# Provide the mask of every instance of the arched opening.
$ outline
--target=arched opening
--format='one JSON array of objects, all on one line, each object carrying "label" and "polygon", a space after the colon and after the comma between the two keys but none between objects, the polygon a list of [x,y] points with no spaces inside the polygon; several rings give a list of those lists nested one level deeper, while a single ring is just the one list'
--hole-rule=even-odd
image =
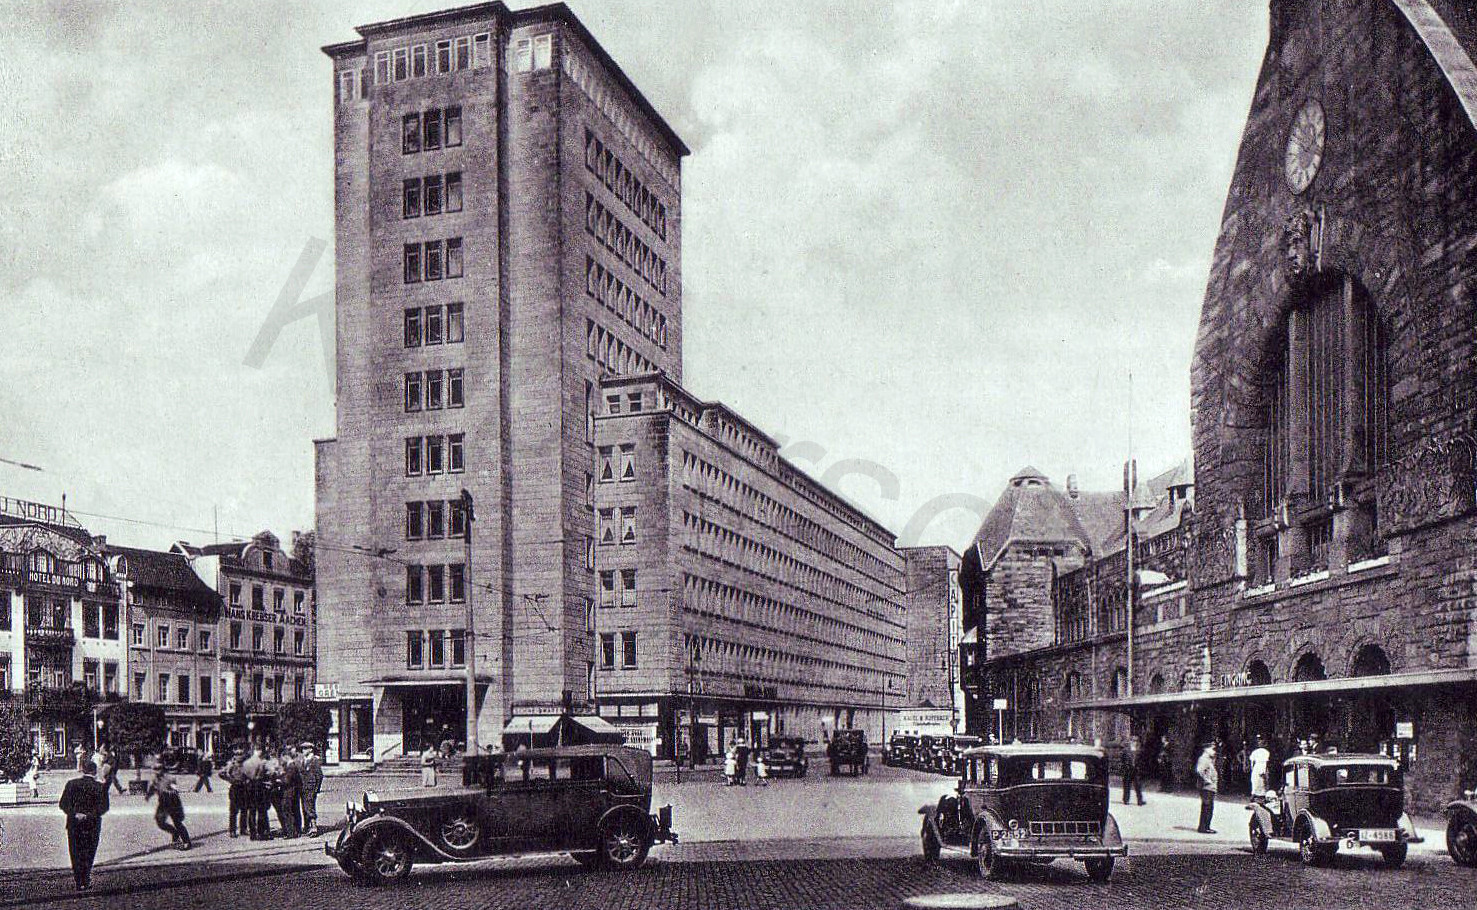
[{"label": "arched opening", "polygon": [[1308,652],[1301,656],[1293,667],[1292,682],[1304,682],[1322,680],[1326,678],[1325,669],[1320,657],[1315,652]]},{"label": "arched opening", "polygon": [[1272,681],[1270,671],[1266,663],[1259,659],[1252,659],[1247,666],[1247,684],[1252,686],[1267,685]]},{"label": "arched opening", "polygon": [[1376,676],[1388,674],[1391,669],[1390,663],[1382,648],[1373,644],[1366,644],[1359,649],[1352,662],[1350,675],[1356,677]]},{"label": "arched opening", "polygon": [[1163,692],[1164,688],[1164,677],[1162,673],[1156,672],[1151,677],[1149,683],[1149,693],[1156,694]]}]

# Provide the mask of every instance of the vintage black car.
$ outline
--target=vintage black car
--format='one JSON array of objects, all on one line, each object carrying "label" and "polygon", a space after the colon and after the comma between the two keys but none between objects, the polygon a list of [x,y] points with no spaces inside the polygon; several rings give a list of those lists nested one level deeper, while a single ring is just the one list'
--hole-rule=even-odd
[{"label": "vintage black car", "polygon": [[1108,811],[1108,770],[1103,750],[1090,746],[1051,744],[987,745],[966,750],[960,757],[957,795],[943,795],[936,805],[922,806],[921,844],[925,859],[936,860],[945,853],[973,858],[983,877],[1001,878],[1014,863],[1048,863],[1060,857],[1083,862],[1090,879],[1103,882],[1110,877],[1116,857],[1128,855],[1115,819]]},{"label": "vintage black car", "polygon": [[963,753],[982,744],[981,738],[976,736],[960,735],[954,735],[943,739],[940,749],[940,756],[938,762],[938,770],[942,773],[952,776],[957,776]]},{"label": "vintage black car", "polygon": [[1446,836],[1447,849],[1451,856],[1458,864],[1471,867],[1477,867],[1477,790],[1465,790],[1462,799],[1451,802],[1442,810],[1448,821]]},{"label": "vintage black car", "polygon": [[941,735],[926,734],[919,737],[916,753],[915,767],[921,770],[933,772],[938,770],[940,749],[940,744],[943,738]]},{"label": "vintage black car", "polygon": [[882,760],[884,765],[899,767],[911,767],[915,762],[919,739],[913,735],[894,733],[882,753]]},{"label": "vintage black car", "polygon": [[643,863],[653,843],[677,840],[671,829],[671,806],[651,815],[652,759],[646,751],[615,745],[585,745],[468,757],[464,763],[462,787],[365,793],[360,803],[348,803],[346,823],[335,844],[325,844],[325,850],[354,879],[381,884],[405,878],[415,863],[459,862],[512,854],[566,852],[583,865],[633,870]]},{"label": "vintage black car", "polygon": [[1265,794],[1252,801],[1249,835],[1253,853],[1266,854],[1271,839],[1297,843],[1303,863],[1320,866],[1329,862],[1342,845],[1349,849],[1361,846],[1377,849],[1388,866],[1400,866],[1407,856],[1408,844],[1422,842],[1404,808],[1403,776],[1396,760],[1377,754],[1331,753],[1293,756],[1284,762],[1281,793]]},{"label": "vintage black car", "polygon": [[827,752],[831,775],[840,775],[842,768],[847,768],[852,775],[867,774],[869,769],[868,746],[865,731],[858,729],[838,729],[833,733],[827,748]]},{"label": "vintage black car", "polygon": [[799,737],[785,736],[773,736],[763,754],[768,774],[772,777],[790,776],[800,778],[805,776],[808,768],[808,761],[805,754],[805,740]]}]

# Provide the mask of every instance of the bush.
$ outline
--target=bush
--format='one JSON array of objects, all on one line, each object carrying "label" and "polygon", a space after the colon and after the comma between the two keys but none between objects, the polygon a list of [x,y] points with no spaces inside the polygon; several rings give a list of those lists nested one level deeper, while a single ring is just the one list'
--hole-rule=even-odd
[{"label": "bush", "polygon": [[141,769],[141,760],[144,755],[158,753],[163,749],[166,725],[166,716],[163,708],[157,705],[133,702],[126,702],[111,706],[103,712],[107,740],[115,754],[131,756],[137,769]]},{"label": "bush", "polygon": [[0,776],[9,781],[19,780],[25,773],[31,761],[33,746],[25,707],[22,703],[6,700],[0,702]]},{"label": "bush", "polygon": [[309,700],[301,700],[284,704],[279,710],[276,719],[276,733],[279,743],[284,746],[294,746],[303,742],[312,742],[321,755],[325,753],[331,722],[331,711],[326,703]]}]

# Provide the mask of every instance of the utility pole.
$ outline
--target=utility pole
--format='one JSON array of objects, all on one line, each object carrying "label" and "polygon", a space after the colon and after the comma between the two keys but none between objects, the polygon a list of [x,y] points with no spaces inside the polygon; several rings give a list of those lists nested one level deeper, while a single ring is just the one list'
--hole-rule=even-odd
[{"label": "utility pole", "polygon": [[463,576],[465,611],[464,643],[466,675],[465,687],[466,695],[466,755],[475,755],[480,751],[478,741],[476,698],[476,644],[472,565],[472,532],[475,515],[473,496],[464,488],[461,492],[461,507],[463,514],[464,536],[464,553]]},{"label": "utility pole", "polygon": [[1136,486],[1136,464],[1131,457],[1125,464],[1124,476],[1125,488],[1125,522],[1127,569],[1126,590],[1126,614],[1125,618],[1127,653],[1127,676],[1125,694],[1131,698],[1133,694],[1134,664],[1134,610],[1136,587],[1134,561],[1135,555],[1134,512],[1134,493]]}]

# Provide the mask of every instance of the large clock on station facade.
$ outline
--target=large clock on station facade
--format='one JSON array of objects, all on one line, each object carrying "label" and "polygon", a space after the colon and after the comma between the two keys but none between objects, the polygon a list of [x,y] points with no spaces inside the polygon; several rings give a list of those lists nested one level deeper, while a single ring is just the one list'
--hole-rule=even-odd
[{"label": "large clock on station facade", "polygon": [[1326,122],[1323,108],[1317,100],[1310,99],[1304,103],[1296,115],[1288,134],[1284,162],[1285,177],[1289,187],[1294,194],[1301,194],[1310,186],[1318,171],[1323,159],[1326,134]]}]

